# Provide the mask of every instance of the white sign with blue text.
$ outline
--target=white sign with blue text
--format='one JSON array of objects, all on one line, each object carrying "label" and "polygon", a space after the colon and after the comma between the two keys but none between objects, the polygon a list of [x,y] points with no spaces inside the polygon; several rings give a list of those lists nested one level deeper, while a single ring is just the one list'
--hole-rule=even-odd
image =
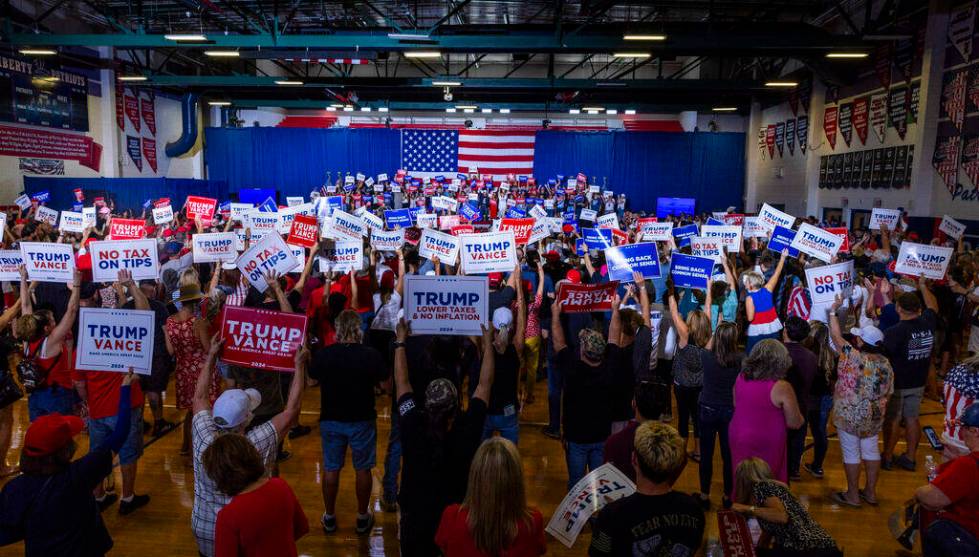
[{"label": "white sign with blue text", "polygon": [[81,308],[78,317],[78,330],[79,338],[76,354],[75,365],[77,370],[90,371],[127,372],[131,366],[137,374],[149,375],[152,370],[155,328],[155,312],[146,310],[133,310],[94,308]]},{"label": "white sign with blue text", "polygon": [[405,277],[404,291],[404,316],[411,326],[411,332],[415,335],[431,334],[446,335],[478,336],[482,334],[481,327],[488,324],[489,319],[488,290],[488,277],[466,276],[431,276],[409,275]]}]

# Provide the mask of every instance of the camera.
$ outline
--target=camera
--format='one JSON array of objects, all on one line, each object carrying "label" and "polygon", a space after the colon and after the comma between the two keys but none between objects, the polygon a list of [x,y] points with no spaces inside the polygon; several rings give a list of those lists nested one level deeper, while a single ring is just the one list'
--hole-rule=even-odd
[{"label": "camera", "polygon": [[443,97],[446,102],[451,102],[453,99],[453,95],[450,88],[449,87],[445,87],[444,89],[444,93]]}]

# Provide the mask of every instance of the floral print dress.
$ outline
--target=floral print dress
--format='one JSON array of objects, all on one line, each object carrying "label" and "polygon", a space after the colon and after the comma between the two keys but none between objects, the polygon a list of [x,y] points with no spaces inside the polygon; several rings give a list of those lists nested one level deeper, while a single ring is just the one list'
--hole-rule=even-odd
[{"label": "floral print dress", "polygon": [[[165,323],[165,329],[174,350],[174,355],[176,359],[175,376],[176,396],[178,409],[191,409],[194,393],[198,377],[204,367],[207,357],[207,352],[200,342],[193,329],[194,319],[180,321],[171,316]],[[221,375],[214,372],[209,391],[209,398],[212,405],[217,397],[220,389]]]},{"label": "floral print dress", "polygon": [[880,433],[888,400],[893,391],[894,376],[890,363],[883,355],[860,352],[848,344],[844,344],[838,366],[838,377],[834,394],[834,424],[838,429],[860,438],[871,437]]}]

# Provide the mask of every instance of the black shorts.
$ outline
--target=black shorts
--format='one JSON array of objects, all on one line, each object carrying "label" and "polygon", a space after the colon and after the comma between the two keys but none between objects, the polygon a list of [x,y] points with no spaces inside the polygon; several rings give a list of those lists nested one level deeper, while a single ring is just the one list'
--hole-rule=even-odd
[{"label": "black shorts", "polygon": [[159,393],[165,391],[167,387],[173,367],[173,359],[166,353],[163,355],[155,354],[153,361],[152,370],[150,375],[139,375],[141,389],[145,392],[154,392]]}]

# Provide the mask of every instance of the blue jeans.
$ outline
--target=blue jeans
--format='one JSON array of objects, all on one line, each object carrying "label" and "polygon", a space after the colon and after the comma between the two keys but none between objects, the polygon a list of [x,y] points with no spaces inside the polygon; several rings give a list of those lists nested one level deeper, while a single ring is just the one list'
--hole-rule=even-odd
[{"label": "blue jeans", "polygon": [[814,439],[813,444],[813,454],[812,467],[818,470],[822,469],[823,464],[828,448],[828,440],[827,427],[829,416],[833,406],[833,398],[830,394],[820,397],[818,408],[809,408],[807,421]]},{"label": "blue jeans", "polygon": [[938,519],[929,525],[922,537],[922,545],[925,555],[929,557],[971,557],[976,555],[979,550],[979,541],[967,530],[958,523],[947,519]]},{"label": "blue jeans", "polygon": [[[143,426],[142,407],[133,409],[129,434],[118,454],[120,465],[134,464],[143,453]],[[88,420],[90,444],[90,452],[101,447],[111,435],[115,428],[118,416],[110,416],[101,418]]]},{"label": "blue jeans", "polygon": [[518,420],[518,414],[515,412],[510,415],[501,414],[495,415],[491,414],[487,415],[484,424],[482,440],[485,440],[491,437],[495,431],[500,431],[500,436],[512,442],[516,445],[518,441],[518,433],[519,429]]},{"label": "blue jeans", "polygon": [[711,486],[715,443],[715,438],[719,438],[722,461],[722,472],[724,492],[725,496],[731,496],[733,483],[730,448],[728,434],[728,427],[733,416],[733,407],[699,404],[700,430],[700,451],[699,476],[701,493],[709,495]]},{"label": "blue jeans", "polygon": [[387,450],[385,455],[384,468],[384,473],[382,481],[383,491],[383,500],[387,502],[393,502],[397,500],[398,486],[398,476],[400,469],[402,450],[401,446],[399,418],[396,407],[392,406],[391,428],[389,434]]},{"label": "blue jeans", "polygon": [[355,470],[369,470],[374,467],[376,459],[376,424],[374,420],[353,422],[325,421],[320,421],[320,429],[325,471],[333,472],[341,470],[344,464],[347,446],[351,446],[352,454],[352,462]]},{"label": "blue jeans", "polygon": [[580,443],[566,442],[566,461],[569,475],[568,488],[569,492],[573,486],[585,476],[586,470],[591,471],[602,465],[603,461],[603,453],[604,443]]},{"label": "blue jeans", "polygon": [[769,339],[774,339],[778,340],[781,339],[781,330],[773,333],[751,336],[747,336],[746,343],[745,354],[748,355],[751,351],[755,344],[756,344],[762,340]]},{"label": "blue jeans", "polygon": [[29,420],[32,422],[37,418],[48,414],[57,413],[64,415],[74,415],[74,405],[78,399],[73,389],[67,389],[57,385],[45,388],[37,390],[30,394],[28,398]]},{"label": "blue jeans", "polygon": [[546,356],[547,367],[548,401],[549,419],[548,429],[556,432],[560,432],[561,416],[561,405],[563,386],[563,377],[553,361],[555,355],[552,342],[547,342],[547,358]]}]

